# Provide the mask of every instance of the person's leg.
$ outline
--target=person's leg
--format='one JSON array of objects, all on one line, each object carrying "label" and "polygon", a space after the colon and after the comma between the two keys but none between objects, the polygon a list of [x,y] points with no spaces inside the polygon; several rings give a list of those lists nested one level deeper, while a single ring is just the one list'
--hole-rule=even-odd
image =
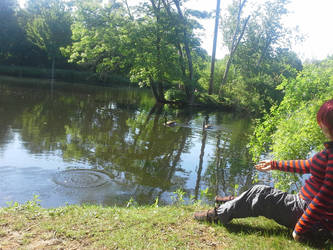
[{"label": "person's leg", "polygon": [[296,195],[286,193],[265,185],[257,185],[243,193],[235,199],[221,205],[217,210],[218,217],[222,224],[227,224],[234,218],[239,218],[263,216],[267,218],[275,220],[279,224],[292,228],[293,228],[302,214],[306,207],[306,203]]}]

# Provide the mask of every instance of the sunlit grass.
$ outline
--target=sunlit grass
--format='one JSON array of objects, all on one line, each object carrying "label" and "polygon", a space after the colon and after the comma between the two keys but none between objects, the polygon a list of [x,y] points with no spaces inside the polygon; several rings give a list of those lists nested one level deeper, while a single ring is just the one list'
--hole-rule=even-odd
[{"label": "sunlit grass", "polygon": [[220,225],[196,222],[193,218],[193,211],[207,208],[196,205],[185,205],[159,207],[155,206],[135,207],[105,207],[93,205],[74,205],[50,209],[41,208],[34,201],[23,205],[16,204],[0,209],[0,248],[4,249],[27,248],[37,248],[44,249],[51,248],[98,249],[112,249],[116,248],[125,249],[198,249],[217,248],[240,249],[310,249],[323,248],[330,249],[331,242],[325,241],[300,243],[293,241],[290,230],[283,227],[270,220],[263,218],[236,219],[226,227]]}]

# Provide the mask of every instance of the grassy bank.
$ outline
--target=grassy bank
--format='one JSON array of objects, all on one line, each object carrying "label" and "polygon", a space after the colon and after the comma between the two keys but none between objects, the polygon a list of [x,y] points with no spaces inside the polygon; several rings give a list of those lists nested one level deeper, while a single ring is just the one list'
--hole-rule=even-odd
[{"label": "grassy bank", "polygon": [[[98,74],[93,72],[87,71],[70,70],[62,69],[55,69],[55,79],[59,81],[73,82],[77,82],[93,84],[113,85],[126,84],[130,84],[128,79],[119,75],[108,73],[102,74]],[[7,76],[26,78],[45,79],[51,79],[51,69],[49,68],[26,67],[20,66],[12,66],[0,65],[0,75]]]},{"label": "grassy bank", "polygon": [[126,208],[114,207],[106,207],[91,205],[69,206],[52,209],[45,209],[40,207],[34,202],[29,202],[23,205],[17,205],[0,209],[0,249],[134,249],[207,249],[211,248],[228,249],[302,249],[329,248],[332,242],[312,241],[301,243],[294,242],[291,236],[291,231],[265,218],[252,218],[235,220],[227,227],[196,222],[193,218],[193,211],[203,208],[195,206],[135,207]]}]

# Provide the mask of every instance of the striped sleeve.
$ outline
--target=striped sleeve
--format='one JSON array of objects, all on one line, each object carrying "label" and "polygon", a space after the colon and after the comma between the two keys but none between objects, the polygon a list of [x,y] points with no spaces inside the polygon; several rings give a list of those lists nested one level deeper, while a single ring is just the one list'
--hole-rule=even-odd
[{"label": "striped sleeve", "polygon": [[332,211],[333,207],[332,196],[333,198],[333,153],[328,155],[328,161],[326,166],[324,179],[321,187],[319,191],[314,197],[303,214],[300,218],[295,227],[294,231],[298,234],[302,234],[309,230],[314,223],[320,221],[324,218],[328,211]]},{"label": "striped sleeve", "polygon": [[303,174],[311,172],[310,171],[310,167],[312,162],[312,158],[311,158],[307,160],[296,160],[276,161],[271,161],[271,165],[273,170],[278,170],[286,172],[290,172]]}]

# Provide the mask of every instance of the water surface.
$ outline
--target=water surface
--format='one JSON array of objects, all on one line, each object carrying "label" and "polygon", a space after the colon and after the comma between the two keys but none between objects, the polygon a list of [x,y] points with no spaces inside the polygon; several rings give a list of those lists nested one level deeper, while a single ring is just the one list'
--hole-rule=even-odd
[{"label": "water surface", "polygon": [[[0,184],[0,206],[5,206],[8,201],[24,202],[32,199],[34,195],[38,195],[43,207],[55,207],[67,204],[95,203],[106,205],[125,205],[131,199],[140,204],[152,204],[158,197],[160,204],[169,204],[175,191],[179,189],[186,191],[186,198],[200,198],[202,191],[208,188],[210,196],[229,194],[243,190],[252,184],[254,174],[247,147],[247,143],[250,124],[249,119],[221,111],[202,111],[191,109],[183,109],[179,110],[156,106],[149,90],[126,88],[111,88],[84,86],[74,86],[63,89],[55,87],[52,92],[47,88],[32,88],[16,87],[1,83],[0,89],[0,173],[2,180]],[[164,125],[165,120],[176,120],[176,126],[170,127]],[[211,123],[211,129],[204,129],[203,123]]]}]

